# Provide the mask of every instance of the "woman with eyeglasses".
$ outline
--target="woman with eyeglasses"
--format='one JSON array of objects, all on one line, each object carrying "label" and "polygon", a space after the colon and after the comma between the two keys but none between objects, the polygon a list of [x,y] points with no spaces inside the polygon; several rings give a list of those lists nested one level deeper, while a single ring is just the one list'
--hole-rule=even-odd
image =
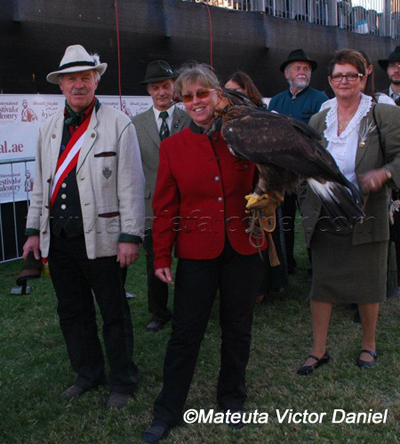
[{"label": "woman with eyeglasses", "polygon": [[330,359],[326,346],[328,327],[333,303],[358,303],[362,327],[362,344],[355,363],[360,369],[372,367],[377,359],[375,336],[379,307],[386,294],[386,272],[389,232],[388,207],[390,186],[400,186],[400,109],[386,104],[375,104],[370,96],[363,94],[367,79],[367,65],[364,57],[357,51],[345,49],[336,53],[328,68],[330,85],[336,95],[330,107],[311,117],[310,124],[322,137],[322,143],[335,159],[343,174],[362,191],[363,206],[367,218],[361,221],[352,221],[352,227],[342,229],[336,222],[329,219],[321,207],[321,203],[309,187],[302,187],[299,193],[299,201],[303,217],[302,223],[307,243],[311,248],[313,260],[313,280],[311,292],[311,313],[313,332],[313,347],[311,353],[297,373],[301,375],[307,375]]},{"label": "woman with eyeglasses", "polygon": [[[142,438],[147,442],[157,442],[165,436],[170,428],[182,421],[182,414],[193,376],[200,347],[216,295],[219,290],[219,314],[221,330],[221,358],[217,390],[217,401],[226,414],[226,421],[233,427],[243,426],[242,411],[246,397],[245,372],[249,357],[253,311],[263,272],[263,264],[258,250],[250,245],[248,232],[249,216],[245,211],[245,195],[252,191],[255,171],[253,163],[232,157],[220,133],[220,121],[215,119],[214,112],[222,90],[215,73],[206,64],[183,66],[175,83],[175,88],[192,120],[189,128],[161,142],[159,168],[153,204],[155,218],[153,224],[154,269],[157,276],[169,285],[174,283],[171,268],[173,247],[178,258],[175,283],[172,331],[165,355],[162,390],[155,402],[153,422],[146,430]],[[263,250],[268,246],[264,244],[259,250]]]}]

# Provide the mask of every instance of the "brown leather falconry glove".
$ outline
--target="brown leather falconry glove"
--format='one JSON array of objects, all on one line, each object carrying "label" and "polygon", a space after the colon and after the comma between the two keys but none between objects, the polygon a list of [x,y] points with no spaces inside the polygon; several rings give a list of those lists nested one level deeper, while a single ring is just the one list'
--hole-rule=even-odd
[{"label": "brown leather falconry glove", "polygon": [[261,226],[265,231],[270,232],[275,229],[276,221],[276,217],[275,213],[278,205],[283,199],[281,196],[277,196],[278,200],[272,198],[266,194],[260,195],[255,193],[245,196],[245,198],[247,201],[246,210],[254,212],[257,217],[260,215],[261,217]]}]

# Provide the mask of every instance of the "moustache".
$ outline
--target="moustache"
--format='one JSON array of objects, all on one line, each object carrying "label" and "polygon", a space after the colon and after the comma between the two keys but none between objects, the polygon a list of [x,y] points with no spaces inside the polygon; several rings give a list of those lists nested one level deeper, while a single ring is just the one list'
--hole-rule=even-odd
[{"label": "moustache", "polygon": [[87,94],[87,93],[86,89],[75,89],[71,91],[71,94],[74,95],[83,95]]}]

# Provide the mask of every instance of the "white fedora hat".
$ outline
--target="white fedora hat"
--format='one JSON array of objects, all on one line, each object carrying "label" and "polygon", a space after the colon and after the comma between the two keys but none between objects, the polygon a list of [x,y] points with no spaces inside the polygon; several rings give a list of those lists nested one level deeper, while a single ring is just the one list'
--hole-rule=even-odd
[{"label": "white fedora hat", "polygon": [[96,54],[90,55],[82,45],[72,45],[67,48],[57,71],[49,73],[46,78],[49,83],[58,84],[58,77],[63,74],[73,72],[78,72],[92,69],[97,70],[101,76],[107,69],[107,63],[101,63],[98,55]]}]

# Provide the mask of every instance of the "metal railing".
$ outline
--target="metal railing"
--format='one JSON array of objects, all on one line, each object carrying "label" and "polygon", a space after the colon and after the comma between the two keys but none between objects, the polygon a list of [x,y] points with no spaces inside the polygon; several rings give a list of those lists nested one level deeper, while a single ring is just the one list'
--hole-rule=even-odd
[{"label": "metal railing", "polygon": [[203,3],[212,6],[244,11],[263,12],[276,17],[301,21],[328,26],[335,26],[350,31],[363,34],[370,34],[380,36],[389,36],[394,39],[400,39],[400,0],[182,0],[190,2]]},{"label": "metal railing", "polygon": [[[0,263],[2,263],[21,258],[21,244],[20,239],[24,237],[23,234],[25,223],[25,219],[29,204],[29,191],[26,192],[26,200],[17,200],[16,195],[15,187],[11,185],[12,196],[12,200],[4,202],[0,201]],[[30,157],[11,160],[0,160],[0,166],[8,165],[7,171],[13,179],[15,171],[15,165],[23,162],[25,175],[29,169],[27,164],[35,161],[35,157]]]}]

